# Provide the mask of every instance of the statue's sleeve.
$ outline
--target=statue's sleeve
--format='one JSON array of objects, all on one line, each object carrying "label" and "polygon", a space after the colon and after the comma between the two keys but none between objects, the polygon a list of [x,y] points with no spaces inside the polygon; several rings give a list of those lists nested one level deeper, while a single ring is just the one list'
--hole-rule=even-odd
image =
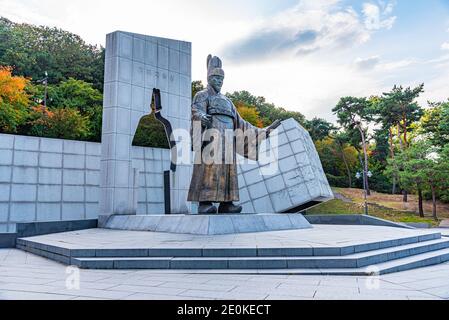
[{"label": "statue's sleeve", "polygon": [[202,92],[198,92],[200,93],[196,94],[193,100],[192,107],[192,121],[201,121],[202,117],[207,114],[207,111],[208,97],[207,93]]},{"label": "statue's sleeve", "polygon": [[259,148],[262,142],[267,138],[266,134],[266,130],[258,128],[250,123],[243,119],[234,106],[236,117],[236,152],[247,159],[252,160],[259,161]]},{"label": "statue's sleeve", "polygon": [[208,94],[204,92],[199,92],[194,96],[192,104],[192,118],[191,135],[192,151],[200,151],[202,146],[202,141],[203,129],[201,122],[202,117],[207,114],[208,98]]}]

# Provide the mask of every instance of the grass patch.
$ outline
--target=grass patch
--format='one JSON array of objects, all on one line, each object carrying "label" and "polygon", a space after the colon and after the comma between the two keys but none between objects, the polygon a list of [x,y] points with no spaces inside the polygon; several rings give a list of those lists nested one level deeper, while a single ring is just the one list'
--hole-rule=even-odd
[{"label": "grass patch", "polygon": [[337,200],[332,200],[319,205],[311,209],[307,210],[307,214],[363,214],[364,212],[362,206],[356,203],[348,203],[335,199]]},{"label": "grass patch", "polygon": [[[439,225],[439,222],[432,219],[418,217],[415,212],[400,211],[374,204],[369,204],[368,206],[370,215],[383,219],[395,222],[410,223],[427,223],[435,227]],[[310,215],[319,214],[363,214],[365,213],[363,204],[346,202],[336,199],[322,204],[306,211],[306,214]]]},{"label": "grass patch", "polygon": [[[403,195],[397,195],[385,194],[372,191],[372,195],[368,197],[368,202],[381,207],[388,208],[398,213],[407,212],[418,216],[419,207],[418,209],[418,197],[413,194],[408,194],[409,202],[403,202]],[[364,191],[359,189],[339,188],[334,188],[334,192],[355,203],[363,205],[364,201]],[[437,214],[440,219],[449,219],[449,204],[437,201]],[[433,220],[432,213],[433,206],[431,201],[423,201],[423,207],[427,220]]]}]

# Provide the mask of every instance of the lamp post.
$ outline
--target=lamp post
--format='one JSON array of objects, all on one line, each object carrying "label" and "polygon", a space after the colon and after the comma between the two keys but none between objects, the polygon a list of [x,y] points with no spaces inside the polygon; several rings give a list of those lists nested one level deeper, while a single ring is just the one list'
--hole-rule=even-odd
[{"label": "lamp post", "polygon": [[369,215],[369,211],[367,199],[368,192],[367,190],[367,186],[366,182],[367,178],[371,178],[373,175],[371,171],[365,172],[367,171],[363,170],[363,173],[357,172],[356,174],[356,178],[359,180],[361,177],[363,180],[364,198],[364,205],[365,215]]},{"label": "lamp post", "polygon": [[[43,102],[44,102],[44,106],[45,108],[47,107],[47,103],[48,87],[48,73],[46,70],[44,74],[45,76],[46,77],[40,80],[37,80],[36,83],[42,83],[45,87]],[[42,101],[38,102],[41,103],[41,102]]]},{"label": "lamp post", "polygon": [[43,82],[45,86],[44,103],[44,107],[47,107],[47,102],[48,86],[48,73],[49,72],[45,71],[45,79],[44,77]]}]

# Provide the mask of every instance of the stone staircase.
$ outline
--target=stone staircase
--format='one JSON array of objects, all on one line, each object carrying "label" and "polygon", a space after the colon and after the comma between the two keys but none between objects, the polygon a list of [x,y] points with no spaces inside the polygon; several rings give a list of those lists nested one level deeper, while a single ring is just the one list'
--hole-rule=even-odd
[{"label": "stone staircase", "polygon": [[17,248],[66,264],[77,266],[84,269],[147,269],[170,270],[186,270],[203,273],[264,274],[284,274],[361,275],[384,274],[403,271],[438,264],[449,261],[449,238],[442,238],[441,233],[429,233],[429,234],[406,237],[398,239],[338,247],[270,248],[251,247],[239,248],[170,248],[72,249],[50,245],[36,241],[31,238],[17,239]]}]

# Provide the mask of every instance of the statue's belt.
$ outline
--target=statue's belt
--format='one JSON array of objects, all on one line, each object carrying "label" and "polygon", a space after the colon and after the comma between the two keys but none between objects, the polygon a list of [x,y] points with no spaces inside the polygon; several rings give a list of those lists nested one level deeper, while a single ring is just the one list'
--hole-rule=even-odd
[{"label": "statue's belt", "polygon": [[208,114],[211,115],[221,115],[228,116],[234,119],[235,117],[235,115],[232,109],[228,108],[227,107],[218,105],[219,106],[210,106],[208,109]]},{"label": "statue's belt", "polygon": [[232,107],[224,100],[215,100],[210,104],[208,110],[207,108],[207,113],[211,115],[212,116],[217,115],[221,115],[230,117],[234,119],[235,117],[234,111]]},{"label": "statue's belt", "polygon": [[209,97],[208,109],[207,111],[209,115],[222,115],[230,117],[234,119],[235,119],[235,114],[232,105],[232,103],[226,99],[219,96]]}]

